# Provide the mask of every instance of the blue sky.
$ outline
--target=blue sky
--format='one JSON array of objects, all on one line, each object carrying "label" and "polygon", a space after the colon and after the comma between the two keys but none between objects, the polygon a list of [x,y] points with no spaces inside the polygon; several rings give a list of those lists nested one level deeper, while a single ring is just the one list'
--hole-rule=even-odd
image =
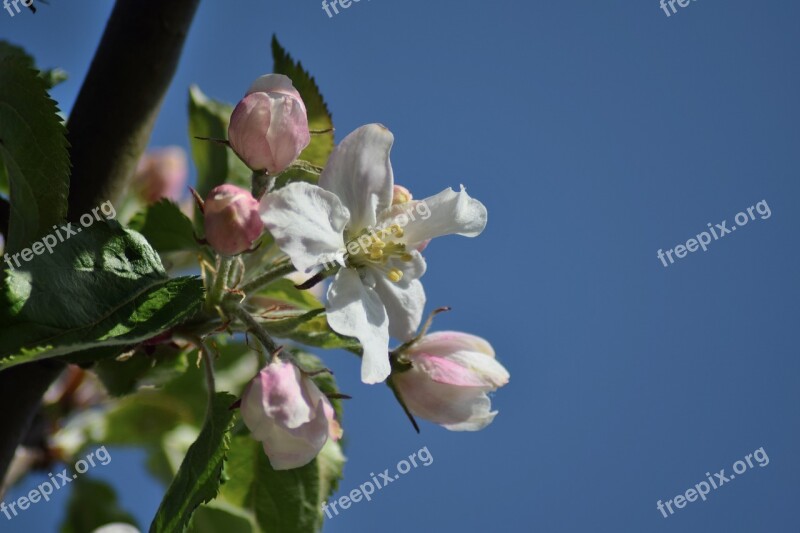
[{"label": "blue sky", "polygon": [[[489,338],[513,377],[493,399],[501,415],[479,434],[454,434],[427,423],[416,436],[386,390],[358,382],[358,360],[336,352],[325,357],[352,400],[347,405],[348,460],[342,495],[426,445],[435,460],[331,520],[324,531],[509,531],[796,532],[800,436],[798,429],[798,264],[800,123],[797,3],[697,0],[668,18],[655,0],[528,2],[363,1],[329,19],[317,1],[242,0],[237,3],[207,0],[202,5],[151,143],[187,145],[187,87],[194,82],[213,97],[235,102],[255,77],[270,70],[269,40],[273,34],[315,75],[333,113],[339,138],[363,123],[382,122],[397,136],[393,157],[396,179],[421,198],[462,183],[489,208],[489,227],[479,239],[445,238],[428,248],[426,286],[430,308],[451,304],[455,311],[438,319],[435,327],[468,331]],[[54,0],[38,14],[0,15],[3,37],[25,46],[43,66],[64,67],[73,77],[53,92],[65,111],[71,107],[112,3],[70,3]],[[120,450],[98,475],[115,481],[123,503],[148,525],[161,497],[156,484],[140,472],[140,456]],[[770,460],[664,519],[655,504],[681,493],[762,446]],[[691,238],[765,199],[773,216],[755,220],[666,268],[655,255]],[[66,493],[53,502],[1,527],[2,531],[48,531],[62,516]]]}]

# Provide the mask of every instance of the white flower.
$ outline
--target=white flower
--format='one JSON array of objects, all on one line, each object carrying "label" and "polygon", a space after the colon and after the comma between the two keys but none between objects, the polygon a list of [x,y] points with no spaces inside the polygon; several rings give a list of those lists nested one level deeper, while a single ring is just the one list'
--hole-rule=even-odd
[{"label": "white flower", "polygon": [[456,234],[473,237],[481,233],[487,223],[487,212],[483,204],[472,198],[462,189],[458,193],[449,188],[430,198],[392,205],[394,184],[390,153],[394,137],[383,125],[372,124],[361,127],[346,137],[334,150],[319,180],[319,186],[297,182],[265,196],[261,202],[262,219],[283,252],[289,256],[297,269],[308,273],[320,271],[325,265],[342,264],[328,291],[327,311],[329,324],[337,333],[358,338],[363,347],[362,382],[377,383],[386,379],[390,372],[388,350],[390,335],[402,341],[412,339],[419,325],[425,304],[425,294],[419,279],[427,267],[417,248],[432,238],[448,234]]}]

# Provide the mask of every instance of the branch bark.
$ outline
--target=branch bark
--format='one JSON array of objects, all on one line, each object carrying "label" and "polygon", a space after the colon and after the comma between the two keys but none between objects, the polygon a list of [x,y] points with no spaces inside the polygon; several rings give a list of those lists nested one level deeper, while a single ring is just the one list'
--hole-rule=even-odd
[{"label": "branch bark", "polygon": [[[200,0],[117,0],[67,124],[72,170],[70,189],[68,218],[73,221],[105,201],[118,199],[146,146],[163,99],[177,67],[186,37]],[[0,437],[0,480],[4,477],[17,446],[25,434],[47,388],[65,367],[62,363],[48,361],[19,366],[0,373],[0,405],[6,406]]]}]

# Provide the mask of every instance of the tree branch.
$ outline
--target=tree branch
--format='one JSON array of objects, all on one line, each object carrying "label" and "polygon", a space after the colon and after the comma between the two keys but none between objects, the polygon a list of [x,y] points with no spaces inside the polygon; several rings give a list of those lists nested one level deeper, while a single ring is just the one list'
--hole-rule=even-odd
[{"label": "tree branch", "polygon": [[[75,220],[103,202],[117,200],[126,180],[134,171],[138,160],[145,148],[162,101],[176,69],[199,0],[117,0],[89,70],[67,124],[72,170],[69,201],[69,220]],[[61,362],[45,361],[12,368],[0,373],[0,405],[4,406],[3,428],[0,434],[0,480],[4,477],[17,446],[23,437],[44,393],[65,366]]]},{"label": "tree branch", "polygon": [[132,175],[148,141],[164,95],[175,72],[188,30],[200,0],[118,0],[112,13],[101,41],[67,124],[72,170],[69,203],[69,219],[75,220],[102,202],[118,200],[127,179]]},{"label": "tree branch", "polygon": [[7,242],[8,234],[8,230],[10,218],[10,205],[6,199],[0,197],[0,235],[1,233]]}]

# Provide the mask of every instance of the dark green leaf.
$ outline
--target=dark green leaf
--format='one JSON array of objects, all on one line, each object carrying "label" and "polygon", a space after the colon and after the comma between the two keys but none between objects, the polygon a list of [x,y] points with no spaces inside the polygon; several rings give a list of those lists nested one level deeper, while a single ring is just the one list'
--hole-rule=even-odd
[{"label": "dark green leaf", "polygon": [[43,253],[8,273],[0,294],[0,370],[34,360],[59,356],[82,350],[107,346],[126,346],[149,339],[189,319],[199,308],[204,294],[201,280],[191,277],[168,279],[156,253],[139,233],[122,229],[114,221],[106,223],[99,222],[56,245],[51,254]]},{"label": "dark green leaf", "polygon": [[157,251],[162,253],[185,250],[197,250],[199,246],[194,236],[193,224],[186,215],[182,212],[177,204],[165,199],[155,204],[149,206],[143,211],[134,216],[129,224],[130,228],[140,232]]},{"label": "dark green leaf", "polygon": [[219,393],[214,396],[213,405],[208,413],[205,424],[198,438],[190,448],[175,479],[167,491],[150,528],[150,533],[163,533],[182,532],[188,523],[194,510],[203,503],[207,503],[216,497],[219,489],[224,461],[230,447],[230,437],[229,432],[233,424],[234,411],[229,408],[236,400],[231,394]]},{"label": "dark green leaf", "polygon": [[198,137],[223,140],[227,140],[227,131],[233,106],[208,98],[197,86],[192,86],[190,90],[189,107],[189,131],[192,154],[198,175],[196,188],[201,197],[205,198],[212,188],[227,182],[235,184],[249,190],[252,172],[231,149],[224,145],[212,141],[196,139]]},{"label": "dark green leaf", "polygon": [[[272,45],[272,51],[274,62],[274,72],[286,75],[292,80],[294,86],[300,94],[307,108],[309,127],[312,131],[320,131],[332,129],[333,125],[331,115],[314,78],[304,69],[301,63],[294,61],[278,42],[277,37],[273,36]],[[334,132],[313,135],[310,145],[300,154],[300,159],[318,166],[324,166],[334,146]]]},{"label": "dark green leaf", "polygon": [[0,164],[4,165],[9,182],[11,210],[7,252],[16,252],[46,233],[66,216],[69,184],[69,162],[64,127],[58,115],[56,104],[48,97],[46,84],[31,67],[32,61],[6,44],[0,48]]}]

